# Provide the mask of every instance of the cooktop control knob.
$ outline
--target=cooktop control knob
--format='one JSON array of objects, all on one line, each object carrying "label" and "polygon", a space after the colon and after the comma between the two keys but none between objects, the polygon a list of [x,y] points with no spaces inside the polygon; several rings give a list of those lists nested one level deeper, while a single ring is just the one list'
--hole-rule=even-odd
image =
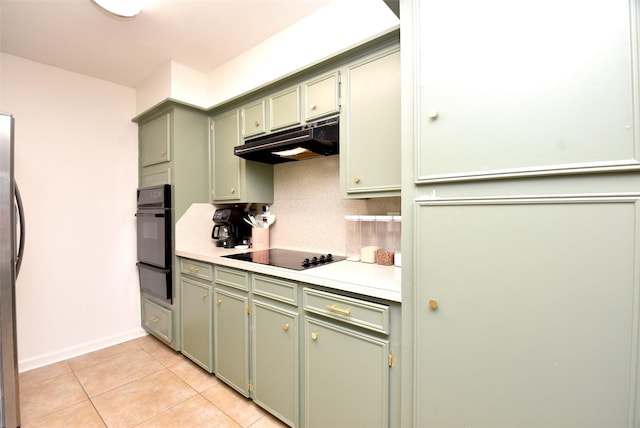
[{"label": "cooktop control knob", "polygon": [[311,260],[311,264],[313,265],[317,265],[319,262],[318,257],[314,256]]},{"label": "cooktop control knob", "polygon": [[325,255],[321,255],[319,258],[319,263],[324,264],[326,262],[326,258]]},{"label": "cooktop control knob", "polygon": [[304,267],[308,267],[312,265],[311,264],[309,258],[305,258],[302,263],[301,265]]},{"label": "cooktop control knob", "polygon": [[333,261],[333,257],[331,253],[328,253],[326,256],[326,261],[329,262]]}]

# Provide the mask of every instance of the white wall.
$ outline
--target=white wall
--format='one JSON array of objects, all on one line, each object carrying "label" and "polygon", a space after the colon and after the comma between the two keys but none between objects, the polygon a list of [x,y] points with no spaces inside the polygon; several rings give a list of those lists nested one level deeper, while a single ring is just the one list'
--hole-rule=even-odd
[{"label": "white wall", "polygon": [[336,0],[297,22],[234,59],[208,73],[208,102],[213,106],[248,92],[257,87],[268,84],[285,75],[293,73],[358,45],[398,26],[400,21],[382,0]]},{"label": "white wall", "polygon": [[136,94],[133,89],[1,53],[0,110],[13,114],[16,122],[15,168],[26,211],[26,249],[21,273],[17,283],[18,357],[21,371],[36,367],[126,340],[144,334],[140,326],[138,280],[135,265],[135,190],[137,186],[137,127],[130,119],[135,116]]},{"label": "white wall", "polygon": [[166,99],[171,98],[203,108],[210,108],[277,80],[282,77],[301,70],[391,30],[399,26],[399,20],[382,0],[335,0],[329,4],[228,62],[204,75],[174,62],[164,65],[137,87],[137,114],[140,114]]},{"label": "white wall", "polygon": [[136,89],[136,114],[141,114],[161,101],[172,96],[171,95],[172,65],[172,60],[163,64],[142,82]]}]

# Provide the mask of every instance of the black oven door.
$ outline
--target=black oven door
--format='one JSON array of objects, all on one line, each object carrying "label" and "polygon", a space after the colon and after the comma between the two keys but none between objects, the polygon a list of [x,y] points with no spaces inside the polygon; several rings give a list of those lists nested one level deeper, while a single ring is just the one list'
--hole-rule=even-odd
[{"label": "black oven door", "polygon": [[171,267],[171,229],[170,210],[159,209],[139,209],[136,215],[137,219],[137,257],[139,262],[150,264],[158,267],[167,268]]},{"label": "black oven door", "polygon": [[172,286],[171,269],[165,268],[160,268],[142,263],[137,263],[139,271],[140,282],[140,286],[142,290],[169,303],[172,303]]}]

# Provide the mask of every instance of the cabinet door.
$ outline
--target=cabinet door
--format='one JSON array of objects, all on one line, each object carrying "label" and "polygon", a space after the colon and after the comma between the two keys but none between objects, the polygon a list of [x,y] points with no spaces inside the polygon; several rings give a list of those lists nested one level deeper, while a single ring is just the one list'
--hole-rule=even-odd
[{"label": "cabinet door", "polygon": [[364,193],[382,196],[399,195],[400,189],[400,71],[400,51],[396,48],[347,67],[346,72],[345,109],[347,121],[343,128],[345,139],[343,182],[347,193],[362,197]]},{"label": "cabinet door", "polygon": [[144,167],[168,161],[170,160],[170,151],[171,131],[170,127],[171,119],[171,113],[166,113],[150,121],[140,125],[139,130],[140,152],[140,165]]},{"label": "cabinet door", "polygon": [[245,160],[235,155],[233,150],[235,146],[241,143],[240,132],[240,113],[237,109],[216,117],[212,119],[212,134],[210,151],[212,158],[210,162],[211,201],[215,203],[240,202],[252,202],[259,201],[265,203],[273,203],[273,165]]},{"label": "cabinet door", "polygon": [[525,10],[517,2],[500,0],[453,2],[445,0],[414,1],[419,10],[417,18],[406,22],[416,22],[419,52],[406,56],[418,59],[416,90],[419,94],[416,118],[421,141],[415,149],[417,181],[476,177],[552,173],[557,169],[637,167],[639,162],[638,111],[637,59],[638,43],[637,2],[625,0],[595,1],[545,1]]},{"label": "cabinet door", "polygon": [[169,343],[173,341],[173,310],[163,307],[153,302],[149,299],[143,296],[142,303],[142,307],[143,327],[148,331],[163,340]]},{"label": "cabinet door", "polygon": [[299,366],[298,339],[298,314],[287,310],[282,309],[268,303],[254,300],[252,307],[252,343],[253,369],[252,380],[254,401],[291,426],[298,426],[298,421]]},{"label": "cabinet door", "polygon": [[183,354],[210,372],[213,372],[213,336],[212,332],[213,324],[211,296],[211,286],[183,277],[181,279],[181,319],[182,344],[181,349]]},{"label": "cabinet door", "polygon": [[242,127],[243,137],[245,138],[264,133],[266,129],[266,113],[265,100],[261,98],[260,100],[242,107],[241,111],[242,121]]},{"label": "cabinet door", "polygon": [[212,149],[211,151],[213,158],[211,162],[212,170],[210,174],[211,178],[212,200],[216,201],[235,200],[239,199],[240,184],[240,166],[241,158],[235,156],[233,150],[240,142],[239,111],[234,109],[233,111],[213,119],[213,128]]},{"label": "cabinet door", "polygon": [[416,426],[553,427],[630,427],[637,399],[638,297],[638,218],[640,203],[632,198],[594,198],[560,200],[495,200],[488,204],[483,200],[452,203],[423,202],[417,207],[416,262],[416,333]]},{"label": "cabinet door", "polygon": [[388,342],[368,335],[310,318],[305,318],[305,366],[304,370],[305,392],[305,427],[345,427],[389,427],[389,368],[388,364],[389,348]]},{"label": "cabinet door", "polygon": [[309,81],[304,84],[304,101],[305,120],[310,121],[330,114],[339,112],[339,72],[336,71]]},{"label": "cabinet door", "polygon": [[290,126],[299,125],[301,121],[300,104],[300,85],[294,87],[269,96],[269,115],[270,119],[269,126],[270,131],[276,130]]},{"label": "cabinet door", "polygon": [[214,348],[216,375],[225,382],[245,396],[249,397],[249,308],[248,297],[246,293],[239,293],[221,289],[217,287],[214,290]]}]

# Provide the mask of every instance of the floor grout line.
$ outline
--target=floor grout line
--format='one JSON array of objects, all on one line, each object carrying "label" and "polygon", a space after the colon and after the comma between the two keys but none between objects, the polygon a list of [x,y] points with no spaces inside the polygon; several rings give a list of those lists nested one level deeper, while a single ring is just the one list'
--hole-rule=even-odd
[{"label": "floor grout line", "polygon": [[[250,400],[240,394],[217,377],[196,364],[180,353],[168,348],[148,336],[144,336],[124,343],[83,355],[64,360],[65,366],[58,366],[49,375],[46,370],[31,377],[39,380],[25,385],[25,387],[48,381],[53,384],[52,379],[71,373],[74,382],[81,390],[85,400],[68,405],[63,408],[48,411],[22,426],[37,424],[41,426],[51,420],[58,421],[61,416],[67,416],[71,419],[65,421],[65,426],[80,426],[80,420],[72,420],[75,415],[79,417],[86,416],[87,408],[79,405],[88,401],[94,414],[92,423],[97,424],[98,419],[106,428],[111,428],[107,423],[108,415],[100,412],[95,400],[104,395],[135,382],[139,382],[166,371],[186,386],[188,389],[180,387],[181,394],[190,391],[185,398],[174,394],[178,401],[150,416],[141,422],[137,422],[126,428],[134,428],[175,410],[180,415],[178,407],[197,397],[221,415],[238,426],[247,428],[255,426],[281,427],[275,417],[271,417],[268,412]],[[161,367],[139,378],[133,378],[115,386],[104,383],[110,388],[91,397],[78,375],[78,371],[84,371],[85,381],[91,378],[89,374],[93,368],[99,373],[105,370],[104,364],[109,364],[111,360],[127,354],[135,355],[136,364],[149,360]],[[237,404],[256,406],[255,410],[263,413],[256,415],[256,419],[251,422],[236,420],[229,411]],[[211,398],[215,392],[210,389],[220,387],[220,391],[230,391],[230,396],[223,392],[221,396],[221,400],[229,400],[230,405],[225,401],[224,408],[213,402],[205,395],[208,390]],[[43,402],[38,404],[44,406],[50,404],[50,400],[42,398]],[[84,358],[74,365],[70,362],[76,358]],[[208,376],[200,378],[196,370]],[[71,385],[71,378],[67,376],[65,381]],[[208,377],[215,379],[214,383],[209,383]],[[80,406],[75,412],[70,410],[75,406]],[[107,406],[102,411],[114,411]],[[92,363],[91,357],[97,359]],[[75,392],[80,396],[80,391]]]}]

